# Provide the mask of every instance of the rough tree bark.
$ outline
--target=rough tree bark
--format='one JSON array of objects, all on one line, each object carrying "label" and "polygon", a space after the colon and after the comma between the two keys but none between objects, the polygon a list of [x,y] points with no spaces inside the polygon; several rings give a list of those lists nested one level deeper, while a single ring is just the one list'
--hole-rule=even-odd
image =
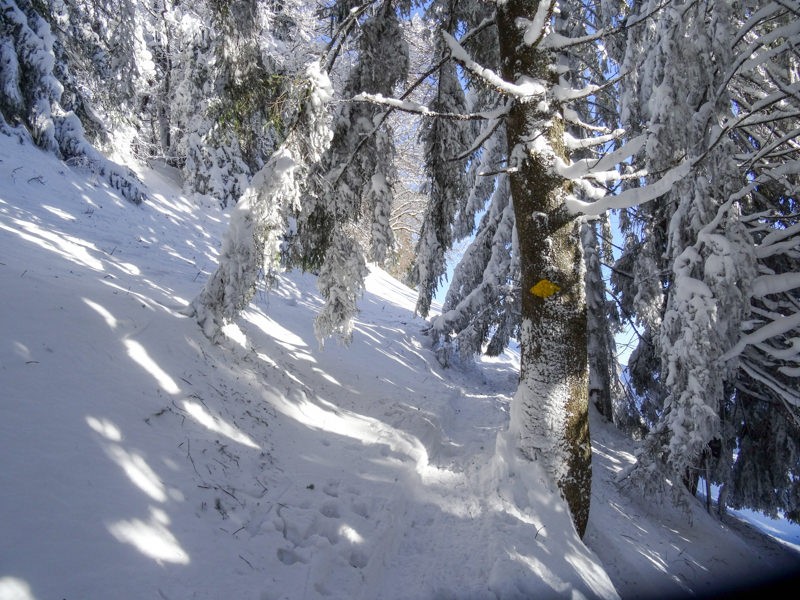
[{"label": "rough tree bark", "polygon": [[[584,534],[588,518],[591,486],[591,453],[588,419],[587,323],[584,289],[584,268],[578,222],[566,214],[563,203],[569,184],[551,168],[556,155],[564,156],[563,129],[557,105],[518,100],[508,116],[506,125],[509,150],[510,183],[518,231],[522,277],[522,353],[519,387],[514,400],[512,427],[519,433],[519,449],[527,458],[541,462],[554,479],[566,501],[579,534]],[[509,0],[498,6],[497,22],[500,40],[503,79],[518,83],[523,76],[556,85],[552,56],[536,46],[524,44],[521,23],[534,21],[539,2],[527,0]]]}]

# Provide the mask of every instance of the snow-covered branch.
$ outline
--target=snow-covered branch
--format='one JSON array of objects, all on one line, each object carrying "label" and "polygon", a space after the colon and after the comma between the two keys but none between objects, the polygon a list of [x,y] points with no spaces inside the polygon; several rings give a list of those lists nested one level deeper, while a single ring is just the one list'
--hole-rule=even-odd
[{"label": "snow-covered branch", "polygon": [[364,4],[352,8],[346,18],[341,22],[331,38],[321,62],[324,71],[329,73],[333,68],[336,60],[344,45],[348,40],[351,30],[357,26],[359,18],[373,5],[379,0],[370,0]]},{"label": "snow-covered branch", "polygon": [[793,289],[800,288],[800,273],[784,273],[780,274],[763,275],[756,278],[751,285],[751,293],[754,297],[761,298],[768,295],[782,293]]},{"label": "snow-covered branch", "polygon": [[578,46],[606,39],[610,36],[619,34],[633,27],[646,23],[648,19],[671,4],[674,0],[665,0],[646,13],[625,19],[621,25],[604,27],[595,33],[577,37],[570,37],[562,35],[555,31],[551,31],[547,33],[542,41],[541,46],[546,49],[554,51],[564,50]]},{"label": "snow-covered branch", "polygon": [[442,32],[445,40],[450,50],[451,58],[475,75],[481,78],[500,93],[516,97],[521,101],[526,102],[542,99],[549,88],[544,82],[525,77],[521,78],[519,82],[513,83],[506,81],[499,75],[492,70],[482,66],[473,60],[457,40],[447,32]]},{"label": "snow-covered branch", "polygon": [[537,45],[550,31],[549,23],[556,7],[556,0],[542,0],[538,3],[536,12],[533,19],[517,18],[516,23],[517,27],[523,30],[523,40],[526,45],[531,46]]},{"label": "snow-covered branch", "polygon": [[687,160],[663,174],[657,181],[638,188],[630,188],[616,195],[609,194],[594,202],[585,202],[571,196],[565,202],[565,206],[569,212],[575,215],[597,216],[609,210],[630,208],[657,199],[670,191],[675,183],[688,175],[693,165],[692,161]]},{"label": "snow-covered branch", "polygon": [[458,120],[495,120],[508,110],[474,113],[444,113],[431,110],[426,105],[411,101],[385,97],[380,94],[376,94],[360,93],[351,99],[355,102],[369,102],[390,107],[394,109],[409,113],[416,114],[426,117],[451,119]]},{"label": "snow-covered branch", "polygon": [[800,312],[793,314],[778,318],[749,334],[742,336],[736,344],[727,352],[722,356],[720,360],[725,362],[734,358],[741,354],[745,347],[751,344],[758,344],[770,339],[778,337],[800,327]]},{"label": "snow-covered branch", "polygon": [[744,363],[739,366],[748,376],[776,394],[780,402],[784,403],[788,413],[800,424],[800,417],[796,412],[800,407],[800,396],[794,387],[786,384],[777,380],[771,375],[759,369],[750,363]]},{"label": "snow-covered branch", "polygon": [[581,138],[577,138],[573,136],[568,132],[564,132],[564,141],[567,149],[572,150],[586,149],[593,147],[600,146],[619,139],[624,135],[625,131],[622,129],[618,129],[608,134],[593,137]]},{"label": "snow-covered branch", "polygon": [[[452,161],[457,161],[465,159],[471,156],[489,140],[496,132],[503,122],[504,121],[499,118],[492,121],[479,136],[475,139],[473,143],[468,149],[456,156],[450,159]],[[509,106],[504,110],[503,114],[507,113]]]}]

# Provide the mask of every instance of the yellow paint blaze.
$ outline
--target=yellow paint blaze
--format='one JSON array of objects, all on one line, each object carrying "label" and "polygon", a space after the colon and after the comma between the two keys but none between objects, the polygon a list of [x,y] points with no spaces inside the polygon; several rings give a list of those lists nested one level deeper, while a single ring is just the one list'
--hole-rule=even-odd
[{"label": "yellow paint blaze", "polygon": [[530,292],[537,297],[546,298],[551,296],[559,291],[560,287],[554,283],[546,279],[542,279],[532,287],[531,286]]}]

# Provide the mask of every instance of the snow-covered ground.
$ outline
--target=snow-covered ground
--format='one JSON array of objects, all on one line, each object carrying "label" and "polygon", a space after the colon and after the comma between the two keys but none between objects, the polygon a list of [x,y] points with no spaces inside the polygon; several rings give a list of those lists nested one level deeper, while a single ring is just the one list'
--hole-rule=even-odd
[{"label": "snow-covered ground", "polygon": [[381,271],[372,268],[350,348],[331,340],[321,349],[313,334],[313,318],[321,303],[311,274],[286,274],[271,291],[260,290],[241,323],[246,341],[234,330],[226,346],[213,346],[181,311],[213,270],[226,217],[214,207],[183,196],[167,171],[139,171],[152,193],[142,208],[125,203],[88,172],[73,169],[34,148],[0,135],[0,564],[0,599],[189,598],[283,599],[639,597],[701,596],[800,569],[800,535],[793,531],[782,545],[729,517],[723,524],[696,507],[691,516],[622,494],[613,483],[614,473],[632,461],[633,444],[595,417],[593,507],[584,546],[536,465],[518,462],[505,443],[509,404],[515,385],[519,358],[511,353],[466,370],[442,370],[426,347],[422,320],[413,315],[414,293]]}]

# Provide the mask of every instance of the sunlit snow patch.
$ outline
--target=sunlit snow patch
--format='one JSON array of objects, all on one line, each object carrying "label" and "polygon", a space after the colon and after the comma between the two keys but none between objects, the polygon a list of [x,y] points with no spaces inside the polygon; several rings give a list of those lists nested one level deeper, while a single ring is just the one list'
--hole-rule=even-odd
[{"label": "sunlit snow patch", "polygon": [[109,328],[114,329],[117,327],[118,323],[115,317],[106,309],[102,306],[86,298],[82,298],[84,302],[104,319]]},{"label": "sunlit snow patch", "polygon": [[109,532],[119,541],[133,545],[143,554],[155,560],[160,564],[163,562],[181,564],[188,564],[190,560],[189,556],[182,548],[177,540],[167,528],[169,524],[169,519],[165,512],[151,507],[151,515],[148,522],[137,519],[126,521],[120,521],[109,526]]},{"label": "sunlit snow patch", "polygon": [[141,455],[129,452],[117,445],[113,445],[108,448],[108,454],[110,458],[120,466],[131,481],[135,485],[143,492],[152,499],[158,502],[165,502],[167,499],[165,489],[158,476],[147,463]]},{"label": "sunlit snow patch", "polygon": [[251,438],[223,420],[208,413],[200,404],[186,400],[182,403],[184,408],[196,421],[210,430],[225,436],[236,442],[252,448],[259,449],[259,447]]},{"label": "sunlit snow patch", "polygon": [[30,587],[26,582],[18,578],[8,576],[4,577],[0,577],[0,597],[4,600],[35,600]]},{"label": "sunlit snow patch", "polygon": [[128,355],[144,369],[151,374],[164,391],[170,394],[178,394],[180,389],[172,378],[156,364],[154,360],[149,355],[143,346],[137,342],[132,340],[125,340],[124,343],[128,351]]},{"label": "sunlit snow patch", "polygon": [[99,419],[90,416],[86,418],[87,423],[93,430],[109,440],[115,442],[120,442],[122,439],[122,435],[119,429],[111,422],[105,419]]}]

